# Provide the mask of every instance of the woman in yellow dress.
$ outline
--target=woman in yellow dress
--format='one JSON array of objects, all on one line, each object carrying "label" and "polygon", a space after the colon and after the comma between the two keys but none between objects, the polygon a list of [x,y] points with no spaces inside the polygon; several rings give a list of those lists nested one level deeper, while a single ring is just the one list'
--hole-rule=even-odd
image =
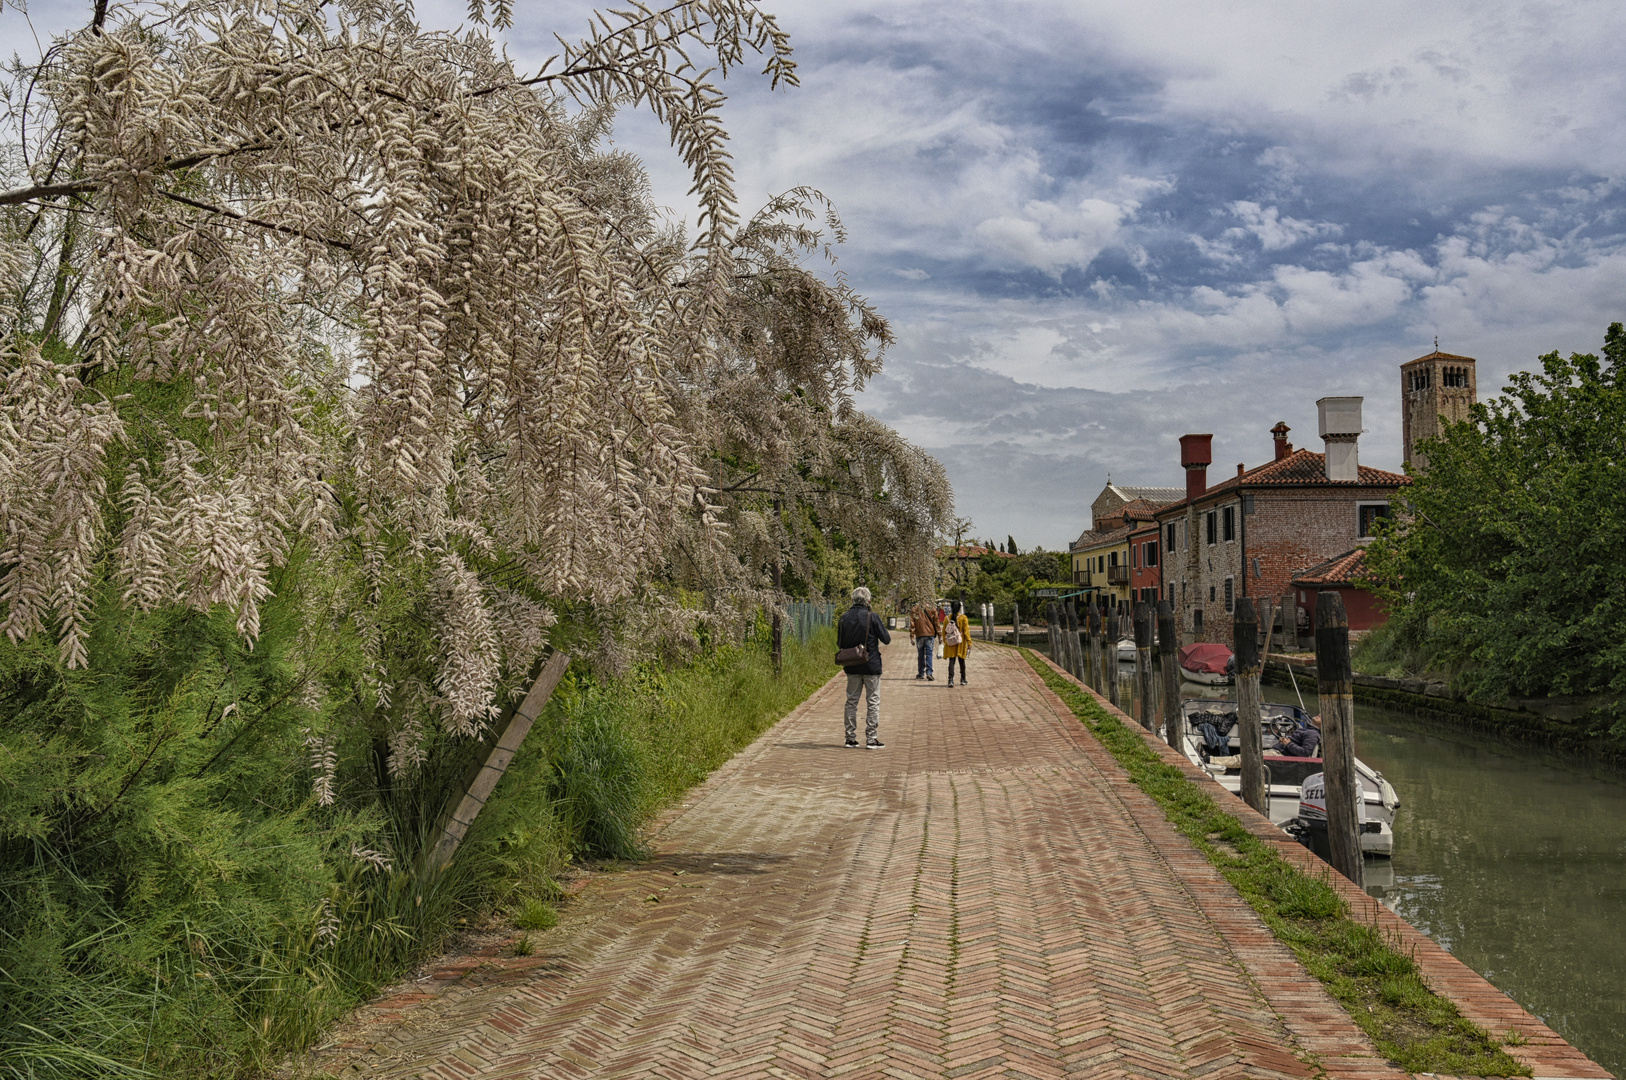
[{"label": "woman in yellow dress", "polygon": [[[963,612],[961,602],[955,599],[951,604],[949,623],[945,630],[944,657],[948,665],[948,688],[954,687],[955,661],[959,664],[961,685],[967,684],[965,661],[970,645],[969,621]],[[950,630],[957,631],[958,643],[949,644]]]}]

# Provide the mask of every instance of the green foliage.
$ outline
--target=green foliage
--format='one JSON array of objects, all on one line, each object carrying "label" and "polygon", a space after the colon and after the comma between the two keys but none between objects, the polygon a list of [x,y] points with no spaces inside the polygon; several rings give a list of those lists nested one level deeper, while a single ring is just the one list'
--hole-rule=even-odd
[{"label": "green foliage", "polygon": [[[623,680],[571,680],[542,717],[445,873],[430,878],[416,869],[437,815],[484,747],[434,734],[431,760],[408,778],[382,770],[378,732],[359,688],[359,666],[342,624],[322,626],[323,652],[311,653],[310,612],[338,582],[297,560],[280,574],[254,647],[244,645],[230,612],[131,611],[109,590],[96,607],[86,669],[66,670],[53,642],[39,635],[19,644],[0,641],[0,991],[0,1077],[249,1076],[316,1038],[334,1019],[496,905],[513,905],[531,929],[551,924],[554,876],[572,855],[633,856],[648,818],[829,678],[830,630],[804,648],[788,642],[784,679],[774,680],[764,635],[742,647],[719,649],[687,669],[656,672],[656,663]],[[331,734],[335,800],[324,807],[312,795],[311,731]],[[321,661],[326,693],[314,701],[304,681],[313,656]]]},{"label": "green foliage", "polygon": [[1101,708],[1096,700],[1026,650],[1023,657],[1127,771],[1134,783],[1157,802],[1171,821],[1203,853],[1372,1040],[1377,1049],[1408,1072],[1480,1076],[1529,1076],[1531,1071],[1510,1057],[1487,1033],[1461,1016],[1451,1001],[1434,993],[1424,982],[1413,959],[1374,927],[1354,921],[1326,875],[1307,875],[1291,865],[1187,779],[1180,769],[1161,760],[1141,735]]},{"label": "green foliage", "polygon": [[1626,639],[1620,632],[1626,610],[1626,389],[1626,333],[1618,322],[1607,330],[1603,355],[1543,356],[1541,372],[1515,374],[1503,395],[1475,407],[1473,416],[1423,446],[1429,465],[1399,496],[1402,512],[1369,548],[1370,569],[1393,613],[1392,638],[1372,645],[1372,662],[1402,668],[1424,662],[1455,676],[1457,685],[1480,700],[1519,696],[1607,694],[1616,734],[1626,733]]}]

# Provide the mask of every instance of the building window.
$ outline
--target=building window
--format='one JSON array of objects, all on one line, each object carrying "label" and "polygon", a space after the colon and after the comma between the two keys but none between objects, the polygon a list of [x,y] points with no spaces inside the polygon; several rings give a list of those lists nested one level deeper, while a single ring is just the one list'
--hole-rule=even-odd
[{"label": "building window", "polygon": [[1234,613],[1234,580],[1231,576],[1224,579],[1224,606],[1227,613]]},{"label": "building window", "polygon": [[1130,551],[1131,565],[1138,567],[1139,565],[1139,553],[1135,545],[1130,545]]},{"label": "building window", "polygon": [[1467,370],[1463,368],[1448,368],[1443,369],[1442,384],[1448,388],[1466,388],[1468,384]]},{"label": "building window", "polygon": [[1235,526],[1235,507],[1227,506],[1222,510],[1223,539],[1227,542],[1232,542],[1236,539]]},{"label": "building window", "polygon": [[1430,372],[1426,367],[1413,372],[1410,377],[1410,389],[1415,392],[1428,389],[1431,383]]},{"label": "building window", "polygon": [[1118,565],[1118,552],[1114,551],[1109,553],[1107,557],[1109,566],[1114,566]]},{"label": "building window", "polygon": [[1357,504],[1357,539],[1371,539],[1375,534],[1375,523],[1390,516],[1389,503],[1365,503]]},{"label": "building window", "polygon": [[1144,546],[1145,550],[1144,557],[1144,565],[1148,567],[1154,567],[1158,565],[1158,541],[1148,541]]},{"label": "building window", "polygon": [[1193,609],[1193,628],[1196,633],[1201,633],[1203,626],[1203,614],[1201,609]]},{"label": "building window", "polygon": [[1217,516],[1214,511],[1210,511],[1205,514],[1206,536],[1207,544],[1214,545],[1217,541]]},{"label": "building window", "polygon": [[1174,585],[1172,582],[1167,585],[1168,601],[1172,606],[1175,602],[1175,598]]},{"label": "building window", "polygon": [[1210,586],[1209,593],[1209,601],[1214,602],[1216,598],[1216,586]]},{"label": "building window", "polygon": [[1097,559],[1098,566],[1097,567],[1098,571],[1104,571],[1106,565],[1105,556],[1098,556]]}]

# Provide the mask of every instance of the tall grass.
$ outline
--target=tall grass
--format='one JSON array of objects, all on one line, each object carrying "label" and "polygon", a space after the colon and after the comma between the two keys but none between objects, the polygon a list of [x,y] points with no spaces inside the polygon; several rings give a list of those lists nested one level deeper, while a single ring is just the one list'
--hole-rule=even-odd
[{"label": "tall grass", "polygon": [[[651,664],[613,682],[568,677],[446,871],[430,877],[418,868],[436,817],[482,748],[440,743],[432,764],[407,782],[383,774],[377,743],[364,722],[338,727],[335,804],[316,805],[304,732],[311,710],[299,706],[299,667],[287,658],[302,632],[295,603],[266,605],[259,642],[245,648],[228,618],[178,612],[138,614],[109,605],[85,671],[64,671],[49,644],[0,642],[0,1078],[252,1076],[317,1038],[334,1019],[443,944],[464,919],[550,895],[553,877],[572,858],[636,858],[649,817],[801,700],[829,675],[830,633],[806,648],[787,643],[785,677],[773,679],[764,635],[671,672]],[[328,685],[342,686],[344,656],[336,654]],[[389,860],[357,856],[361,848],[385,852]]]}]

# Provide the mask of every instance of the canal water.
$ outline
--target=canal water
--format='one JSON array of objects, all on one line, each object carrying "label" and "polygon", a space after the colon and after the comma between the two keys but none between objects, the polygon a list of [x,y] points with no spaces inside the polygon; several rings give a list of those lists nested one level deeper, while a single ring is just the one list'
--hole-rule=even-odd
[{"label": "canal water", "polygon": [[[1626,774],[1418,719],[1397,711],[1356,704],[1357,754],[1391,781],[1401,797],[1393,859],[1367,861],[1368,890],[1615,1075],[1626,1076]],[[1121,707],[1132,715],[1133,664],[1119,664]],[[1235,689],[1182,684],[1183,696],[1233,696]],[[1265,700],[1298,702],[1292,687],[1264,687]],[[1314,693],[1306,693],[1303,704],[1318,712]]]}]

